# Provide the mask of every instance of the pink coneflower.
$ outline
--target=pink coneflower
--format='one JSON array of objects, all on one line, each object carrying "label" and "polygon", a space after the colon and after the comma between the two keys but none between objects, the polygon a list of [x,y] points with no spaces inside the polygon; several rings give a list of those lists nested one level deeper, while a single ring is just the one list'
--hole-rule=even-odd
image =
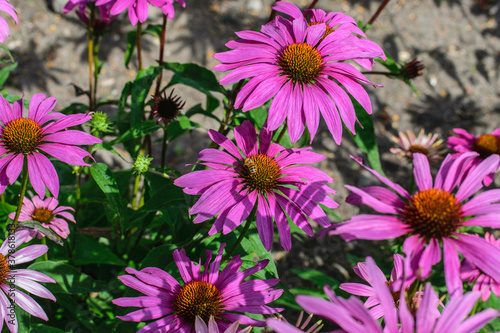
[{"label": "pink coneflower", "polygon": [[53,97],[46,98],[45,94],[35,94],[29,104],[28,118],[23,118],[23,99],[15,101],[13,107],[0,95],[0,120],[2,124],[0,130],[0,177],[0,193],[3,193],[7,186],[14,183],[25,166],[27,166],[30,180],[34,190],[43,199],[45,195],[45,185],[56,198],[59,190],[59,180],[55,168],[43,152],[69,164],[88,166],[82,159],[88,156],[92,157],[89,153],[75,145],[90,145],[103,142],[99,139],[82,131],[67,129],[70,127],[79,125],[91,119],[91,114],[80,114],[64,115],[60,113],[52,112],[57,100]]},{"label": "pink coneflower", "polygon": [[[458,153],[453,156],[456,157],[463,153],[473,151],[477,152],[479,155],[472,160],[469,165],[469,170],[473,169],[483,160],[492,154],[499,155],[500,153],[500,129],[496,129],[490,134],[484,134],[479,136],[475,136],[465,130],[460,128],[452,129],[458,136],[452,136],[448,138],[447,143],[449,147]],[[485,176],[483,182],[485,186],[489,186],[494,181],[494,172],[493,172]],[[493,171],[497,171],[498,168]]]},{"label": "pink coneflower", "polygon": [[[75,223],[75,220],[72,213],[66,211],[68,210],[74,211],[73,207],[63,206],[58,206],[58,201],[54,198],[46,198],[44,201],[37,196],[33,196],[32,201],[25,197],[23,199],[23,204],[19,218],[19,222],[30,221],[40,222],[43,227],[53,230],[56,234],[65,239],[67,238],[70,232],[69,229],[68,224],[65,219]],[[36,236],[39,240],[45,236],[42,233],[36,230],[31,230],[30,235],[26,241],[27,242]],[[15,215],[15,212],[9,214],[9,219],[14,219]]]},{"label": "pink coneflower", "polygon": [[500,227],[500,215],[496,204],[491,204],[500,201],[500,192],[496,190],[487,191],[471,198],[482,186],[483,177],[496,169],[500,159],[499,155],[492,155],[485,159],[458,184],[466,166],[478,153],[468,151],[454,160],[449,154],[442,163],[433,183],[428,160],[424,154],[414,153],[414,178],[418,191],[412,195],[399,185],[392,182],[375,171],[363,165],[360,158],[355,160],[398,194],[397,195],[383,187],[373,186],[362,188],[346,185],[352,192],[345,201],[355,205],[364,204],[385,215],[364,214],[352,217],[349,221],[337,225],[329,234],[341,235],[345,240],[360,239],[379,240],[396,238],[401,236],[405,237],[403,249],[411,263],[412,272],[408,272],[407,277],[412,277],[414,273],[418,279],[425,279],[431,274],[433,265],[441,261],[442,245],[444,254],[444,271],[447,288],[452,297],[463,289],[460,277],[458,251],[475,266],[495,279],[500,280],[500,248],[475,235],[467,234],[466,226]]},{"label": "pink coneflower", "polygon": [[30,269],[13,269],[13,265],[17,265],[29,262],[41,256],[47,252],[48,248],[46,245],[32,245],[16,250],[18,246],[24,243],[29,236],[29,232],[25,230],[21,230],[7,237],[0,247],[0,287],[3,292],[0,291],[0,331],[2,330],[4,321],[11,332],[18,333],[18,327],[17,316],[9,316],[16,307],[20,307],[28,313],[47,322],[48,318],[44,311],[36,301],[28,295],[17,288],[20,288],[36,296],[56,301],[56,299],[51,292],[37,282],[51,283],[55,283],[55,280],[46,275]]},{"label": "pink coneflower", "polygon": [[[231,84],[247,78],[252,78],[238,93],[235,103],[236,108],[242,107],[244,112],[260,106],[270,99],[274,98],[269,110],[268,124],[269,130],[276,130],[287,118],[290,140],[295,143],[303,133],[306,124],[313,140],[317,130],[321,113],[336,143],[340,144],[342,133],[342,121],[351,132],[355,133],[356,114],[349,95],[353,96],[368,113],[372,112],[370,98],[360,83],[372,84],[355,67],[342,61],[355,59],[370,70],[372,58],[385,56],[381,49],[361,44],[358,36],[352,34],[353,26],[344,19],[337,22],[342,26],[333,30],[324,23],[309,24],[303,16],[289,21],[279,16],[273,21],[261,27],[261,32],[243,31],[235,33],[241,40],[231,41],[226,44],[230,51],[214,54],[221,63],[213,68],[223,72],[233,70],[220,81],[221,84]],[[345,30],[342,24],[349,24]]]},{"label": "pink coneflower", "polygon": [[[468,260],[464,259],[461,264],[460,270],[462,281],[468,281],[468,285],[469,284],[475,283],[473,287],[473,291],[480,291],[482,294],[482,301],[485,302],[490,296],[492,291],[498,296],[500,297],[500,282],[496,280],[485,274],[478,269]],[[496,246],[500,248],[500,240],[495,239],[493,235],[487,232],[485,235],[485,240]]]},{"label": "pink coneflower", "polygon": [[190,214],[198,214],[192,222],[200,223],[218,215],[208,234],[212,235],[222,231],[225,235],[233,230],[248,218],[255,204],[257,229],[262,242],[267,250],[271,249],[273,238],[273,218],[277,226],[283,248],[287,250],[291,250],[291,236],[287,215],[300,228],[311,236],[315,234],[306,216],[308,216],[322,226],[331,226],[330,222],[319,203],[333,209],[339,205],[326,195],[335,192],[325,184],[333,182],[332,178],[316,168],[297,164],[314,163],[324,160],[325,156],[311,152],[310,147],[286,149],[272,141],[272,133],[265,127],[261,130],[258,141],[255,127],[247,120],[233,130],[238,147],[226,137],[215,131],[209,130],[208,134],[215,142],[225,148],[229,153],[213,149],[204,149],[199,155],[200,163],[213,169],[192,172],[175,180],[174,184],[184,188],[184,193],[202,196],[190,210]]},{"label": "pink coneflower", "polygon": [[151,109],[154,115],[157,119],[157,124],[162,120],[164,124],[171,123],[177,117],[184,106],[186,101],[182,101],[180,97],[173,95],[174,91],[173,89],[168,97],[167,96],[165,91],[158,96],[152,96],[154,103]]},{"label": "pink coneflower", "polygon": [[413,159],[413,153],[421,153],[427,156],[430,162],[437,162],[443,160],[443,155],[447,150],[444,146],[442,138],[438,140],[440,134],[434,133],[435,134],[428,133],[427,136],[422,128],[417,137],[412,130],[407,130],[406,134],[400,130],[399,137],[392,136],[392,140],[400,147],[390,149],[391,153],[410,159]]},{"label": "pink coneflower", "polygon": [[[2,11],[10,15],[14,20],[17,26],[18,22],[17,12],[13,5],[10,4],[8,0],[0,0],[0,11]],[[5,19],[1,17],[0,18],[0,41],[1,43],[5,42],[7,36],[10,36],[10,32],[9,27]]]},{"label": "pink coneflower", "polygon": [[[357,45],[360,48],[365,51],[372,52],[384,53],[381,47],[375,43],[367,39],[365,34],[357,25],[356,21],[351,17],[341,12],[326,12],[320,9],[305,9],[304,11],[300,10],[297,6],[289,2],[283,1],[276,1],[271,9],[289,15],[291,20],[299,18],[305,18],[308,22],[309,26],[320,24],[326,24],[326,35],[327,35],[334,31],[344,31],[353,34],[358,38],[353,40]],[[353,58],[353,60],[365,68],[371,70],[373,65],[375,62],[373,58],[364,59],[359,59]]]},{"label": "pink coneflower", "polygon": [[[325,291],[330,301],[312,296],[297,295],[296,301],[304,310],[327,319],[341,327],[341,332],[354,333],[365,332],[380,333],[466,333],[478,331],[490,321],[498,317],[498,310],[488,309],[467,318],[481,294],[473,292],[458,296],[448,302],[441,314],[438,312],[439,300],[438,296],[429,283],[427,283],[419,303],[415,305],[416,311],[411,312],[406,303],[403,292],[399,301],[400,307],[396,308],[395,302],[386,283],[381,279],[374,279],[374,286],[384,314],[384,324],[377,321],[363,305],[359,299],[352,297],[346,299],[336,296],[329,287],[325,287]],[[268,319],[268,323],[277,333],[295,333],[292,326],[288,327],[275,319]],[[366,263],[373,276],[377,276],[375,263],[372,258],[368,257]]]},{"label": "pink coneflower", "polygon": [[[113,2],[109,2],[104,5],[97,6],[94,14],[93,25],[95,29],[99,32],[103,30],[116,20],[117,16],[110,13],[111,8],[114,4],[115,0],[111,1]],[[86,5],[91,2],[95,2],[97,0],[70,0],[65,6],[63,10],[65,14],[77,7],[76,13],[80,20],[87,26],[90,24],[91,9]]]},{"label": "pink coneflower", "polygon": [[283,310],[265,305],[279,298],[283,291],[272,287],[278,283],[280,279],[258,280],[244,280],[267,266],[269,260],[261,261],[256,265],[243,271],[239,271],[243,263],[239,255],[232,258],[223,270],[219,272],[223,251],[225,244],[222,244],[214,261],[211,263],[212,253],[207,250],[207,259],[202,269],[200,264],[196,265],[186,256],[184,249],[174,251],[174,259],[184,282],[183,286],[169,274],[157,267],[148,267],[138,271],[132,268],[126,268],[126,272],[132,275],[125,275],[118,277],[124,284],[145,294],[147,296],[117,298],[112,302],[116,305],[126,307],[138,307],[143,308],[118,318],[127,321],[141,321],[156,320],[140,329],[137,333],[150,332],[167,332],[194,333],[195,322],[197,317],[208,323],[210,317],[214,317],[219,330],[227,330],[233,323],[239,321],[241,325],[265,326],[265,322],[248,317],[243,313],[264,314],[271,314]]},{"label": "pink coneflower", "polygon": [[251,331],[253,327],[248,327],[239,331],[239,322],[237,321],[232,324],[224,331],[220,330],[213,316],[211,316],[208,322],[208,326],[198,315],[195,320],[195,332],[198,333],[247,333]]},{"label": "pink coneflower", "polygon": [[404,281],[404,289],[408,288],[413,283],[414,279],[404,279],[403,273],[404,271],[404,257],[398,254],[394,254],[394,267],[391,273],[391,277],[388,282],[384,274],[377,266],[376,269],[377,276],[371,276],[366,263],[362,262],[358,263],[353,269],[357,275],[370,284],[370,287],[364,284],[354,283],[342,283],[339,288],[351,294],[359,296],[364,296],[368,297],[364,305],[369,311],[373,317],[377,319],[383,316],[383,310],[380,305],[380,302],[376,296],[375,290],[373,287],[373,280],[380,277],[381,279],[383,276],[384,281],[388,286],[391,294],[399,299],[399,294],[402,288]]},{"label": "pink coneflower", "polygon": [[[131,24],[135,26],[139,22],[143,23],[147,20],[148,14],[148,5],[150,4],[155,7],[161,8],[165,15],[171,15],[169,4],[170,0],[97,0],[96,5],[98,6],[110,3],[111,2],[115,2],[111,9],[111,15],[117,15],[119,14],[128,8],[128,13]],[[180,2],[182,6],[183,2]]]}]

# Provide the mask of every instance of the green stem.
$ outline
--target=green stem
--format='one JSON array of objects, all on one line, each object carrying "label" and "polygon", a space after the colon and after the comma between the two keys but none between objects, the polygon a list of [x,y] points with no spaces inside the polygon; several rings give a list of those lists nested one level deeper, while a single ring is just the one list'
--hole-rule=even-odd
[{"label": "green stem", "polygon": [[21,188],[21,190],[17,208],[14,220],[13,219],[13,223],[14,227],[10,230],[15,231],[15,228],[16,229],[20,214],[23,203],[23,200],[26,193],[27,188],[28,176],[28,165],[27,156],[25,155],[24,157],[22,173]]},{"label": "green stem", "polygon": [[164,132],[162,142],[161,164],[161,170],[163,171],[166,161],[166,154],[168,145],[167,142],[168,125],[167,123],[164,127]]},{"label": "green stem", "polygon": [[93,99],[93,103],[95,109],[97,98],[97,90],[99,74],[99,63],[98,59],[99,45],[99,35],[95,35],[95,40],[93,52],[94,66],[94,84]]},{"label": "green stem", "polygon": [[[159,66],[163,65],[164,52],[165,44],[165,40],[167,24],[167,16],[165,15],[164,14],[163,18],[161,35],[160,40],[160,45],[159,62]],[[156,86],[155,91],[155,96],[159,96],[162,78],[163,69],[159,74],[157,78]]]},{"label": "green stem", "polygon": [[276,141],[276,143],[280,143],[284,135],[287,130],[288,126],[287,125],[287,121],[285,121],[285,124],[280,133]]},{"label": "green stem", "polygon": [[141,174],[137,174],[135,178],[134,186],[133,191],[131,203],[132,207],[132,209],[136,209],[137,207],[137,195],[139,187],[141,176]]},{"label": "green stem", "polygon": [[[47,252],[43,255],[44,261],[48,261],[48,257]],[[47,241],[46,243],[46,237],[43,237],[41,241],[42,244],[45,245],[46,245]]]},{"label": "green stem", "polygon": [[94,50],[94,26],[95,6],[91,4],[91,9],[90,20],[88,28],[88,51],[89,73],[89,93],[88,91],[89,99],[89,111],[94,111],[94,77],[93,79],[94,71],[94,54],[93,56]]},{"label": "green stem", "polygon": [[227,251],[225,255],[223,256],[222,261],[224,261],[228,259],[234,252],[240,244],[250,227],[252,222],[253,222],[253,215],[255,214],[251,214],[247,220],[247,221],[235,244],[231,247],[231,249]]},{"label": "green stem", "polygon": [[138,62],[139,70],[142,70],[143,68],[142,59],[141,40],[142,30],[142,26],[141,22],[138,22],[137,25],[137,41],[136,39],[137,44],[137,48]]}]

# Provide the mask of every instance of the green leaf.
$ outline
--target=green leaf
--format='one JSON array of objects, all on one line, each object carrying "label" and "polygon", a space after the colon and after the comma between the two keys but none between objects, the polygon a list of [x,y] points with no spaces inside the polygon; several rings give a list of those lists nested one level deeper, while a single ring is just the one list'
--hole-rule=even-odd
[{"label": "green leaf", "polygon": [[140,269],[147,267],[157,267],[163,269],[170,263],[174,261],[173,256],[173,251],[178,247],[173,244],[166,244],[154,248],[148,252],[146,256],[139,265]]},{"label": "green leaf", "polygon": [[67,331],[61,330],[61,329],[45,325],[46,324],[31,324],[30,331],[28,332],[33,333],[64,333]]},{"label": "green leaf", "polygon": [[[220,123],[221,121],[220,119],[210,112],[202,108],[201,104],[196,104],[196,105],[192,107],[187,111],[186,110],[185,116],[187,116],[189,118],[196,114],[201,114],[203,115],[211,118],[214,119]],[[207,94],[207,98],[208,100],[208,96]]]},{"label": "green leaf", "polygon": [[164,63],[163,67],[174,72],[173,76],[167,87],[169,87],[179,83],[189,86],[202,92],[207,95],[211,95],[210,91],[222,93],[223,91],[218,81],[213,73],[206,68],[193,63],[182,64],[178,63]]},{"label": "green leaf", "polygon": [[133,31],[128,32],[126,38],[127,40],[125,54],[125,66],[128,70],[129,64],[132,58],[137,42],[136,43],[137,37],[137,31],[135,30],[131,30]]},{"label": "green leaf", "polygon": [[128,141],[128,140],[140,138],[153,133],[162,127],[153,120],[148,120],[139,123],[134,126],[128,130],[119,137],[113,140],[109,143],[111,146]]},{"label": "green leaf", "polygon": [[292,272],[296,274],[301,278],[312,282],[320,288],[324,288],[324,285],[328,285],[334,289],[338,288],[340,284],[337,280],[319,271],[312,269],[291,269]]},{"label": "green leaf", "polygon": [[77,268],[61,261],[52,261],[41,261],[31,264],[28,268],[47,275],[55,280],[56,284],[48,283],[44,285],[53,293],[74,294],[102,291],[108,289],[108,283],[93,280],[90,276],[80,272]]},{"label": "green leaf", "polygon": [[85,235],[77,234],[76,239],[76,243],[74,259],[74,265],[81,266],[89,264],[106,264],[124,266],[127,264],[117,256],[105,245],[100,243],[94,239]]},{"label": "green leaf", "polygon": [[0,87],[2,87],[5,83],[13,70],[17,68],[18,64],[17,62],[14,63],[5,67],[0,70]]},{"label": "green leaf", "polygon": [[126,219],[126,217],[124,213],[124,209],[126,206],[121,197],[119,189],[117,183],[113,174],[106,164],[99,163],[95,163],[90,169],[92,175],[94,179],[107,198],[114,214],[114,217],[119,220],[121,226],[123,230]]},{"label": "green leaf", "polygon": [[177,120],[169,124],[167,135],[167,140],[171,141],[183,135],[186,131],[201,127],[200,126],[200,125],[190,120],[187,116],[181,115],[180,115]]},{"label": "green leaf", "polygon": [[130,122],[131,128],[137,124],[142,121],[143,116],[146,97],[148,96],[152,84],[162,69],[161,67],[153,66],[148,67],[148,68],[140,70],[137,75],[133,83],[131,94],[131,111]]},{"label": "green leaf", "polygon": [[361,105],[353,98],[351,98],[356,112],[356,116],[363,127],[362,129],[357,122],[355,126],[356,133],[355,137],[348,129],[347,131],[355,143],[366,155],[371,168],[377,171],[382,175],[385,175],[382,169],[378,147],[376,140],[373,119],[371,115],[367,113]]}]

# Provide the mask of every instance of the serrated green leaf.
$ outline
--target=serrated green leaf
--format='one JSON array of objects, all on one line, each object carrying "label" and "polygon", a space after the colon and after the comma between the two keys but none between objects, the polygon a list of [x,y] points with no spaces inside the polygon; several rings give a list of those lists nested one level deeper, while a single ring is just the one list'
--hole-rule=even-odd
[{"label": "serrated green leaf", "polygon": [[5,67],[0,70],[0,87],[4,87],[3,86],[7,80],[13,70],[17,68],[18,64],[17,62],[14,63]]},{"label": "serrated green leaf", "polygon": [[347,131],[355,143],[366,155],[371,168],[377,171],[382,175],[385,175],[382,169],[378,147],[376,140],[374,127],[372,115],[368,114],[360,104],[353,98],[351,98],[356,112],[356,116],[363,127],[362,129],[357,122],[355,126],[356,133],[355,137],[348,129]]},{"label": "serrated green leaf", "polygon": [[141,122],[142,121],[146,98],[149,94],[150,89],[152,84],[162,69],[161,67],[155,66],[151,66],[147,68],[140,70],[137,75],[133,83],[131,94],[131,105],[130,126],[132,127]]},{"label": "serrated green leaf", "polygon": [[124,213],[124,209],[127,205],[123,202],[117,183],[113,174],[107,165],[100,163],[95,163],[90,169],[92,175],[94,179],[107,198],[114,214],[114,216],[120,223],[122,230],[124,229],[124,225],[126,220],[126,216]]},{"label": "serrated green leaf", "polygon": [[73,294],[95,292],[109,289],[107,283],[100,281],[96,281],[90,277],[90,276],[80,272],[77,268],[61,261],[52,261],[41,261],[31,264],[28,268],[47,275],[54,279],[56,282],[55,284],[49,283],[44,285],[53,293]]},{"label": "serrated green leaf", "polygon": [[338,288],[340,284],[337,280],[317,270],[311,269],[292,269],[290,270],[301,278],[312,282],[322,289],[324,285],[328,285],[334,289]]},{"label": "serrated green leaf", "polygon": [[123,261],[117,256],[106,246],[98,242],[94,239],[86,235],[78,234],[76,238],[76,242],[74,260],[74,265],[81,266],[91,264],[104,264],[124,266],[127,264]]},{"label": "serrated green leaf", "polygon": [[202,92],[207,95],[211,94],[211,92],[223,92],[220,85],[215,76],[211,71],[206,68],[193,63],[182,64],[178,63],[164,63],[163,67],[174,72],[173,76],[167,87],[169,87],[179,83],[189,86]]}]

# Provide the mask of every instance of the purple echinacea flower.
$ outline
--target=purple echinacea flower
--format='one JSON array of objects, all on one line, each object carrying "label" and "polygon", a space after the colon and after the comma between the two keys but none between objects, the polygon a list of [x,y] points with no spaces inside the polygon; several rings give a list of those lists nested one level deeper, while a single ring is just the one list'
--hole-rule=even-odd
[{"label": "purple echinacea flower", "polygon": [[365,214],[353,216],[350,220],[332,227],[330,234],[340,235],[347,240],[359,239],[382,240],[404,236],[403,250],[410,261],[412,272],[408,272],[407,277],[415,276],[420,279],[426,279],[432,273],[432,266],[441,261],[444,252],[444,272],[448,291],[452,297],[462,292],[462,282],[460,278],[460,265],[458,252],[478,268],[495,279],[500,280],[500,248],[476,235],[468,234],[464,227],[475,226],[499,228],[500,224],[499,204],[500,200],[500,190],[490,190],[472,197],[481,187],[484,176],[496,170],[500,159],[499,155],[491,155],[480,163],[464,179],[462,176],[471,160],[478,155],[474,152],[467,152],[455,159],[450,155],[446,156],[433,182],[428,161],[425,155],[418,153],[414,154],[414,178],[418,191],[412,195],[402,187],[362,164],[361,159],[355,159],[361,166],[369,171],[399,195],[379,186],[361,188],[345,185],[352,193],[347,197],[346,202],[357,205],[365,203],[381,215]]},{"label": "purple echinacea flower", "polygon": [[23,118],[23,99],[16,101],[12,107],[4,97],[0,95],[0,157],[0,193],[3,193],[7,186],[14,183],[27,163],[29,178],[34,190],[43,199],[45,195],[45,186],[57,198],[59,190],[59,180],[55,168],[44,153],[52,156],[66,163],[74,165],[91,166],[82,159],[90,155],[87,151],[75,145],[90,145],[103,142],[101,140],[87,133],[77,130],[69,130],[70,127],[79,125],[91,119],[91,114],[79,114],[65,115],[61,113],[51,112],[55,106],[57,100],[53,97],[46,98],[45,94],[36,94],[31,99],[27,118]]},{"label": "purple echinacea flower", "polygon": [[[131,24],[135,26],[139,22],[143,23],[147,20],[148,16],[148,5],[150,4],[155,7],[161,8],[164,15],[167,15],[168,18],[173,18],[174,14],[173,5],[173,0],[97,0],[96,3],[97,6],[103,5],[113,1],[115,2],[110,11],[111,15],[117,15],[119,14],[128,8],[128,13]],[[185,8],[185,4],[183,0],[175,0],[179,3]]]},{"label": "purple echinacea flower", "polygon": [[29,236],[29,232],[25,230],[21,230],[7,237],[0,247],[0,287],[3,291],[0,291],[0,331],[2,330],[4,321],[11,333],[18,333],[18,326],[17,317],[9,315],[11,310],[17,306],[34,316],[47,321],[48,317],[39,304],[32,298],[17,288],[20,288],[36,296],[56,301],[52,293],[38,282],[51,283],[55,283],[55,280],[46,275],[30,269],[14,269],[13,265],[23,264],[33,260],[41,256],[47,252],[48,248],[46,245],[32,245],[16,250],[20,245],[24,243]]},{"label": "purple echinacea flower", "polygon": [[116,317],[126,321],[144,321],[155,320],[142,328],[136,333],[153,332],[165,332],[194,333],[197,316],[206,322],[213,316],[219,329],[223,331],[229,329],[233,323],[238,322],[243,325],[265,326],[265,322],[248,317],[243,313],[266,314],[277,313],[283,309],[273,308],[266,305],[280,297],[283,291],[272,287],[278,283],[280,279],[256,280],[244,280],[266,267],[270,260],[265,260],[250,268],[240,271],[243,263],[239,255],[233,257],[221,272],[219,272],[223,251],[225,244],[222,244],[215,259],[211,263],[212,253],[207,250],[207,259],[202,269],[201,264],[195,265],[186,255],[184,249],[174,251],[174,259],[184,282],[183,286],[168,273],[156,267],[148,267],[139,271],[132,268],[126,268],[126,272],[131,275],[123,275],[118,278],[129,287],[140,291],[147,296],[131,297],[124,297],[113,300],[114,304],[125,307],[138,307],[142,308],[123,316]]},{"label": "purple echinacea flower", "polygon": [[311,152],[310,147],[286,149],[280,145],[271,142],[272,134],[266,127],[262,128],[258,139],[254,126],[246,119],[241,125],[235,127],[234,132],[237,146],[230,140],[216,131],[210,130],[208,135],[218,144],[225,148],[227,152],[211,149],[202,150],[199,155],[200,164],[212,169],[191,172],[175,180],[174,184],[184,188],[184,193],[202,196],[190,210],[190,214],[198,214],[192,222],[200,223],[218,215],[208,234],[212,235],[221,231],[226,234],[232,231],[248,218],[256,204],[256,220],[258,233],[266,249],[271,250],[274,232],[273,219],[277,226],[283,248],[287,250],[291,250],[291,235],[287,215],[300,228],[311,236],[315,235],[308,220],[308,216],[322,226],[326,227],[332,225],[319,203],[333,209],[339,205],[326,195],[335,192],[325,184],[333,182],[332,178],[314,167],[298,165],[306,163],[314,163],[324,160],[326,156]]},{"label": "purple echinacea flower", "polygon": [[[500,155],[500,128],[495,130],[490,134],[484,134],[479,136],[475,136],[463,129],[459,128],[452,129],[458,136],[450,136],[447,141],[447,145],[456,152],[453,156],[455,158],[466,152],[476,151],[479,155],[470,161],[468,167],[468,171],[463,174],[465,176],[476,167],[479,163],[492,154]],[[483,180],[484,185],[488,186],[493,182],[495,173],[494,173],[498,168],[493,172],[486,175]]]},{"label": "purple echinacea flower", "polygon": [[[342,327],[337,332],[357,333],[361,332],[380,333],[467,333],[476,332],[499,315],[498,310],[488,309],[468,317],[480,295],[478,292],[470,292],[464,295],[459,295],[448,302],[441,314],[438,312],[439,300],[438,296],[429,283],[426,284],[424,291],[420,294],[421,300],[409,308],[406,301],[404,292],[400,292],[401,298],[397,307],[388,287],[383,279],[375,278],[373,286],[380,301],[380,305],[383,312],[383,324],[377,321],[363,305],[359,299],[352,297],[345,299],[337,296],[329,287],[325,287],[325,291],[330,301],[312,296],[299,295],[296,299],[297,303],[306,311],[324,318]],[[272,318],[267,320],[269,326],[279,333],[295,333],[300,331],[277,320]],[[366,261],[368,270],[374,277],[378,276],[375,262],[369,256]]]},{"label": "purple echinacea flower", "polygon": [[[26,197],[23,198],[23,203],[19,217],[19,222],[30,221],[35,221],[40,223],[44,227],[53,230],[56,234],[65,239],[67,238],[70,232],[66,219],[74,223],[75,223],[74,216],[68,210],[74,211],[73,207],[63,206],[58,206],[58,200],[52,197],[41,200],[38,196],[34,196],[31,201]],[[30,234],[26,241],[27,242],[36,236],[39,240],[45,236],[42,233],[36,230],[29,230]],[[14,220],[16,212],[9,213],[9,218]]]},{"label": "purple echinacea flower", "polygon": [[415,278],[409,279],[404,279],[404,257],[398,254],[394,254],[394,267],[391,273],[391,277],[388,282],[384,274],[377,266],[376,269],[377,276],[372,276],[365,262],[358,263],[353,269],[357,275],[370,284],[370,286],[358,283],[344,283],[340,284],[339,288],[351,294],[359,296],[364,296],[368,297],[364,305],[368,308],[372,316],[377,319],[383,316],[383,311],[381,307],[374,288],[373,287],[373,280],[379,278],[383,278],[384,282],[387,284],[392,295],[396,295],[399,299],[399,293],[403,287],[404,291],[412,284]]},{"label": "purple echinacea flower", "polygon": [[[98,33],[102,31],[117,19],[117,15],[111,15],[110,11],[116,0],[113,0],[103,5],[96,6],[96,9],[94,13],[93,24],[94,27]],[[89,3],[93,3],[97,0],[69,0],[63,9],[63,13],[69,13],[73,8],[77,7],[76,13],[80,20],[87,26],[90,24],[91,18],[91,11],[87,5]]]},{"label": "purple echinacea flower", "polygon": [[[494,293],[500,298],[500,282],[492,278],[486,274],[482,272],[477,268],[468,260],[464,259],[461,264],[460,270],[462,281],[468,281],[468,285],[474,283],[472,291],[480,291],[482,294],[481,300],[484,302],[490,297],[492,291]],[[494,235],[487,232],[484,236],[485,240],[496,246],[500,248],[500,239],[495,239]]]},{"label": "purple echinacea flower", "polygon": [[351,64],[343,62],[353,58],[366,68],[371,69],[371,61],[376,57],[386,58],[380,47],[371,44],[360,42],[360,36],[353,34],[353,25],[344,19],[335,22],[335,29],[320,21],[310,25],[303,16],[289,20],[279,16],[273,21],[261,27],[261,32],[243,31],[235,33],[241,40],[231,41],[226,44],[230,51],[215,54],[215,58],[221,61],[214,69],[222,72],[233,71],[220,80],[220,84],[229,84],[251,78],[238,93],[235,103],[236,108],[242,107],[243,111],[251,110],[274,98],[269,109],[268,124],[269,130],[275,130],[287,119],[288,128],[291,141],[295,142],[299,139],[307,125],[312,141],[317,131],[321,113],[336,143],[340,145],[342,134],[342,122],[354,134],[357,118],[349,93],[370,115],[372,111],[368,94],[360,83],[373,84]]},{"label": "purple echinacea flower", "polygon": [[[0,11],[2,11],[10,15],[14,20],[17,25],[18,21],[17,12],[13,5],[10,4],[8,0],[0,0]],[[8,25],[6,21],[3,17],[0,17],[0,43],[6,42],[5,41],[7,36],[10,36],[10,31]]]}]

